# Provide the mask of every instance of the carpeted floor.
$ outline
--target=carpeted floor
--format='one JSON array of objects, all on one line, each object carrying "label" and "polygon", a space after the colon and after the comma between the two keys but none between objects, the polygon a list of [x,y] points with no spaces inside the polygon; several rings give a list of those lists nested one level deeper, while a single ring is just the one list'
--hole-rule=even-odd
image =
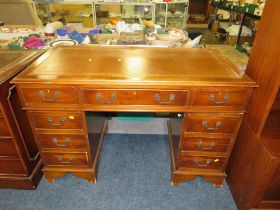
[{"label": "carpeted floor", "polygon": [[124,134],[108,134],[106,136],[101,155],[97,184],[90,184],[86,181],[68,175],[49,184],[43,178],[36,191],[12,190],[0,190],[0,210],[33,209],[56,209],[75,210],[79,209],[106,210],[136,210],[140,209],[153,210],[229,210],[237,209],[228,189],[227,185],[220,189],[213,188],[211,184],[205,182],[200,179],[190,182],[186,182],[176,187],[170,186],[170,161],[168,144],[166,135],[156,135],[148,134],[144,135]]}]

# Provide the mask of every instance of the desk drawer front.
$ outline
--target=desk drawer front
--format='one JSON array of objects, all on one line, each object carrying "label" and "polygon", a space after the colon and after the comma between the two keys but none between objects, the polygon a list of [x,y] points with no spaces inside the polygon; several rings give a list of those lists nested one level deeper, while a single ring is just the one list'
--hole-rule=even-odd
[{"label": "desk drawer front", "polygon": [[192,105],[195,106],[226,106],[243,107],[245,103],[248,93],[249,92],[245,90],[243,91],[222,91],[216,90],[210,91],[200,90],[196,90],[195,92],[194,90],[194,95]]},{"label": "desk drawer front", "polygon": [[10,136],[10,132],[9,131],[8,126],[5,121],[4,116],[0,114],[0,136]]},{"label": "desk drawer front", "polygon": [[58,149],[85,149],[86,147],[85,140],[83,135],[63,134],[38,134],[37,136],[39,141],[42,148],[43,149],[53,148]]},{"label": "desk drawer front", "polygon": [[25,88],[25,87],[21,89],[23,94],[24,100],[26,104],[38,103],[59,104],[63,103],[64,104],[77,104],[77,100],[76,91],[74,88],[43,88],[45,87],[39,88]]},{"label": "desk drawer front", "polygon": [[0,137],[0,156],[17,156],[17,152],[15,146],[14,146],[12,138],[4,138]]},{"label": "desk drawer front", "polygon": [[106,105],[179,105],[183,106],[186,105],[187,99],[187,91],[165,91],[143,90],[103,90],[105,89],[99,90],[88,90],[84,89],[86,90],[81,90],[80,101],[83,104]]},{"label": "desk drawer front", "polygon": [[88,157],[86,152],[82,153],[59,153],[43,152],[43,154],[42,156],[44,164],[50,166],[73,166],[77,167],[82,166],[87,166],[88,164]]},{"label": "desk drawer front", "polygon": [[192,152],[212,152],[227,153],[229,144],[231,140],[230,138],[212,138],[194,137],[186,137],[185,139],[184,137],[183,147],[183,151]]},{"label": "desk drawer front", "polygon": [[82,121],[82,117],[81,113],[77,112],[64,112],[66,113],[60,112],[31,112],[31,116],[35,127],[38,129],[82,129],[83,127]]},{"label": "desk drawer front", "polygon": [[181,158],[182,167],[200,169],[213,169],[222,170],[224,165],[225,158],[223,157],[202,156],[194,156],[182,155]]},{"label": "desk drawer front", "polygon": [[188,132],[212,133],[216,133],[233,134],[236,132],[239,125],[240,120],[240,116],[232,117],[222,116],[192,115],[188,115],[186,130]]},{"label": "desk drawer front", "polygon": [[0,174],[25,174],[25,171],[20,160],[15,160],[9,159],[11,160],[4,159],[0,159]]}]

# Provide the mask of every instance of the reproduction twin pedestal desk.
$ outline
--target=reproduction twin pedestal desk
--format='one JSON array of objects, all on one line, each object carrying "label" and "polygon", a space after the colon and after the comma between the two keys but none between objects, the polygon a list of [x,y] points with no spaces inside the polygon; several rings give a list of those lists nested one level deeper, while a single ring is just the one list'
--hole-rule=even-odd
[{"label": "reproduction twin pedestal desk", "polygon": [[233,64],[214,50],[202,49],[180,49],[146,48],[112,47],[72,47],[60,46],[45,53],[13,80],[19,93],[24,108],[28,114],[44,165],[43,172],[47,181],[52,181],[70,172],[74,175],[95,183],[97,174],[98,159],[107,125],[105,118],[94,118],[92,122],[86,119],[89,112],[156,112],[182,113],[182,118],[170,118],[168,125],[170,143],[171,165],[171,182],[175,185],[183,181],[191,180],[199,176],[212,183],[217,187],[222,186],[226,175],[225,168],[238,132],[249,97],[256,84],[245,74],[240,73]]}]

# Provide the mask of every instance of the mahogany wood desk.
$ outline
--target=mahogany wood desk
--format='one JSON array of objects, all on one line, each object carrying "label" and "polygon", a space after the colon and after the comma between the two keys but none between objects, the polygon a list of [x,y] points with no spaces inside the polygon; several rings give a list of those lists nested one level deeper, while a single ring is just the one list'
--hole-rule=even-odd
[{"label": "mahogany wood desk", "polygon": [[[238,72],[234,65],[214,50],[202,49],[175,49],[112,47],[59,47],[48,51],[13,80],[21,96],[22,104],[27,111],[40,152],[42,156],[44,166],[43,170],[46,180],[52,181],[68,172],[96,183],[98,159],[106,126],[105,120],[88,123],[86,119],[87,112],[117,112],[121,111],[134,112],[160,112],[183,113],[183,118],[171,118],[168,124],[169,132],[171,159],[171,182],[175,184],[200,176],[217,186],[222,186],[226,174],[224,170],[233,146],[250,95],[255,83],[247,76]],[[93,134],[88,132],[93,129]]]}]

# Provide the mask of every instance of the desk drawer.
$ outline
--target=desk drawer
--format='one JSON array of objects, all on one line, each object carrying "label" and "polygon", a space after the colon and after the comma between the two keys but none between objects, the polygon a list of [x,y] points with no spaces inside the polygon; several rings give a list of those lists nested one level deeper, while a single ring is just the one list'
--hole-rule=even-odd
[{"label": "desk drawer", "polygon": [[247,98],[248,92],[247,90],[235,91],[230,91],[210,90],[211,91],[205,90],[195,90],[194,93],[192,104],[194,106],[226,106],[243,107]]},{"label": "desk drawer", "polygon": [[14,146],[12,138],[4,138],[0,137],[0,156],[17,156],[17,152],[15,146]]},{"label": "desk drawer", "polygon": [[213,133],[235,134],[239,128],[240,124],[240,120],[242,119],[240,115],[236,115],[226,116],[227,115],[222,116],[217,114],[218,115],[212,115],[214,114],[208,115],[195,115],[189,114],[187,118],[186,129],[187,132],[211,133]]},{"label": "desk drawer", "polygon": [[25,88],[21,88],[22,93],[24,98],[25,104],[40,103],[46,103],[65,104],[77,104],[77,102],[76,89],[72,88],[49,88],[45,87],[39,88],[35,87],[23,87]]},{"label": "desk drawer", "polygon": [[186,105],[187,99],[187,91],[165,90],[167,91],[145,90],[124,90],[126,89],[118,90],[107,90],[103,89],[95,90],[82,89],[80,92],[80,99],[79,99],[82,104],[107,105],[174,105],[178,105],[182,106]]},{"label": "desk drawer", "polygon": [[39,141],[42,148],[43,149],[67,149],[85,149],[86,147],[85,140],[83,135],[63,134],[38,134],[37,136]]},{"label": "desk drawer", "polygon": [[5,121],[4,116],[0,114],[0,136],[10,136],[10,133],[8,128],[9,128]]},{"label": "desk drawer", "polygon": [[196,156],[182,155],[181,158],[182,167],[185,168],[204,169],[212,169],[223,170],[224,166],[225,157],[221,157],[203,156]]},{"label": "desk drawer", "polygon": [[42,156],[43,160],[43,163],[48,166],[70,166],[81,167],[88,166],[88,157],[86,152],[82,153],[59,153],[43,152]]},{"label": "desk drawer", "polygon": [[0,174],[25,174],[25,171],[22,164],[20,160],[16,159],[1,159],[0,157]]},{"label": "desk drawer", "polygon": [[38,129],[82,129],[83,127],[82,118],[82,114],[79,112],[31,112],[31,116],[33,121],[34,126]]},{"label": "desk drawer", "polygon": [[229,145],[230,141],[231,143],[231,138],[214,138],[196,137],[186,137],[184,138],[183,147],[183,151],[190,152],[210,152],[227,153]]}]

